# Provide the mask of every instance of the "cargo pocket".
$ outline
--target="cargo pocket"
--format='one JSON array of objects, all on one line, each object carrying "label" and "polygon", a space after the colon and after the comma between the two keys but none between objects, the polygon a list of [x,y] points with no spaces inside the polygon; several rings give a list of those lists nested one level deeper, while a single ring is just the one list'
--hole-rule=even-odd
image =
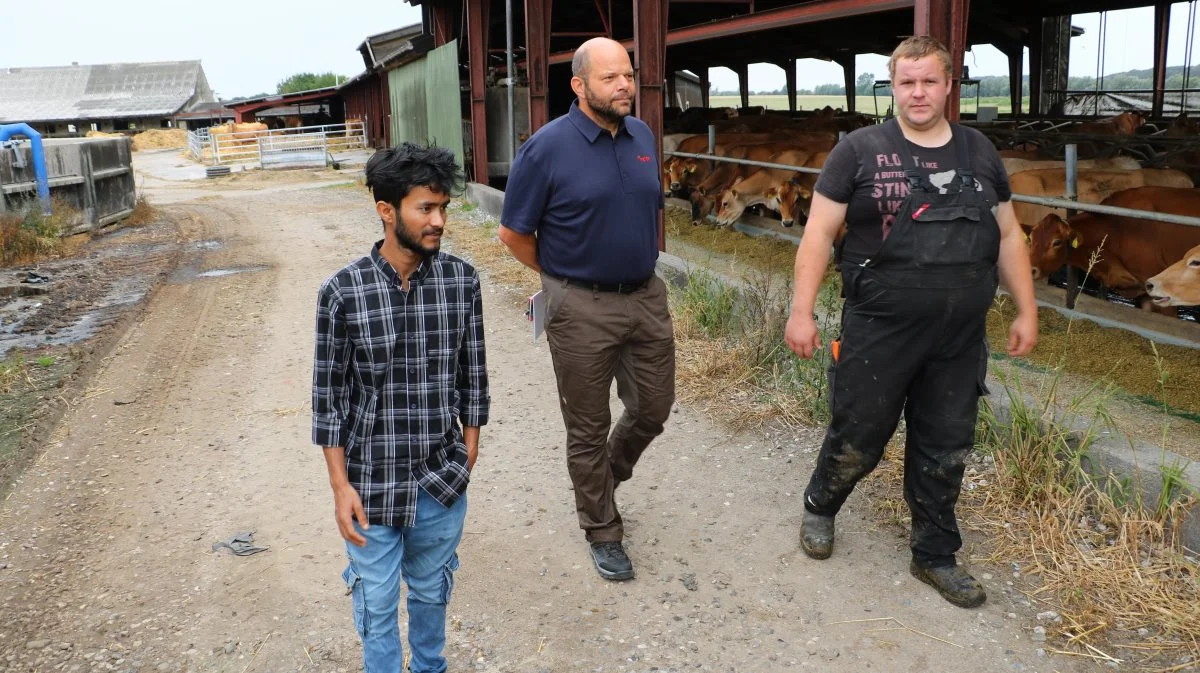
[{"label": "cargo pocket", "polygon": [[342,578],[347,587],[347,593],[352,596],[352,606],[355,628],[360,637],[365,638],[368,634],[365,604],[365,597],[363,583],[359,576],[349,564],[342,574]]},{"label": "cargo pocket", "polygon": [[441,604],[448,604],[450,600],[454,584],[454,573],[459,569],[460,565],[459,559],[456,551],[442,568]]}]

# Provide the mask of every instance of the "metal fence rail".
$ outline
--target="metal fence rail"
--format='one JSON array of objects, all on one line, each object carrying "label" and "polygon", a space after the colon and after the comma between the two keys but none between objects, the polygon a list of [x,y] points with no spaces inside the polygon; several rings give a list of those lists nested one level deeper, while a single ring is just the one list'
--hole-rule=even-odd
[{"label": "metal fence rail", "polygon": [[223,133],[213,133],[207,128],[188,132],[188,148],[193,157],[201,162],[215,164],[238,162],[257,162],[261,166],[273,163],[272,159],[290,150],[302,149],[310,153],[321,147],[325,153],[368,148],[365,121],[352,121],[345,124],[324,125],[293,128]]},{"label": "metal fence rail", "polygon": [[[1200,227],[1200,217],[1194,217],[1081,202],[1064,198],[1034,196],[1014,193],[1012,199],[1017,201],[1057,208],[1142,219],[1183,225]],[[743,159],[732,158],[711,154],[701,154],[670,151],[664,155],[747,165],[771,169],[778,169],[819,175],[822,169]],[[1068,163],[1065,169],[1069,176],[1078,172]],[[1072,180],[1068,179],[1068,192],[1073,194]]]}]

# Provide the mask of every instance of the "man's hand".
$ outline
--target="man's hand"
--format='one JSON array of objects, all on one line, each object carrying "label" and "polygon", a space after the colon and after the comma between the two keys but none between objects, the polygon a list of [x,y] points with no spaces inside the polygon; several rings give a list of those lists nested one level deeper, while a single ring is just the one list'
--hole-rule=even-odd
[{"label": "man's hand", "polygon": [[785,339],[790,349],[799,356],[805,359],[811,359],[816,351],[821,347],[819,332],[817,325],[811,314],[793,311],[787,323],[785,333]]},{"label": "man's hand", "polygon": [[1014,357],[1024,356],[1031,352],[1037,342],[1038,334],[1038,323],[1036,313],[1019,313],[1010,327],[1007,349],[1008,355]]},{"label": "man's hand", "polygon": [[353,523],[356,518],[360,527],[365,530],[369,528],[363,507],[360,495],[348,482],[334,488],[335,517],[341,536],[347,541],[360,547],[365,547],[366,540],[354,527]]},{"label": "man's hand", "polygon": [[464,444],[467,450],[467,462],[466,467],[470,473],[478,457],[478,449],[480,428],[476,426],[464,426],[463,431]]}]

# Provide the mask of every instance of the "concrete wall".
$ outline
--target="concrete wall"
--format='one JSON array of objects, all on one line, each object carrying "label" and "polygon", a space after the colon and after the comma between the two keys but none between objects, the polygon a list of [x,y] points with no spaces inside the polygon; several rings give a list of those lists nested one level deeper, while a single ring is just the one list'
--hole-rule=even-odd
[{"label": "concrete wall", "polygon": [[[128,215],[133,209],[136,199],[134,178],[131,163],[131,143],[127,137],[45,140],[44,144],[51,197],[76,211],[78,215],[70,221],[63,235],[81,233],[108,225]],[[25,168],[15,167],[12,149],[0,151],[0,213],[19,209],[36,199],[36,185],[30,142],[22,141],[17,148],[25,158]]]}]

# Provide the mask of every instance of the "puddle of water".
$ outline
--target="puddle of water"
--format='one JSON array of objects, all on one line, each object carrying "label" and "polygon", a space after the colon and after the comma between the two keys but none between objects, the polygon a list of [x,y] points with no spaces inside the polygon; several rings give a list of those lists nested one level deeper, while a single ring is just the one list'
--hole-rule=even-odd
[{"label": "puddle of water", "polygon": [[267,269],[268,267],[264,265],[235,268],[215,269],[206,271],[196,274],[197,277],[207,278],[212,277],[222,277],[241,273],[262,271]]},{"label": "puddle of water", "polygon": [[193,247],[204,250],[211,250],[220,249],[223,245],[221,241],[213,240],[208,240],[195,243]]}]

